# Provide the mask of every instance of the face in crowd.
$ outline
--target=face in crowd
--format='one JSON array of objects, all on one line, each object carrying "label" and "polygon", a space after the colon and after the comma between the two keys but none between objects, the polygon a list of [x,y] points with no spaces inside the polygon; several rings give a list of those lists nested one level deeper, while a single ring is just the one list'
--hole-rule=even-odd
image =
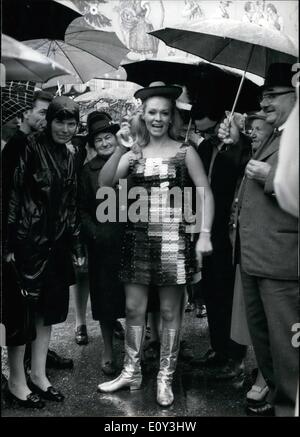
[{"label": "face in crowd", "polygon": [[254,152],[269,138],[273,131],[273,126],[265,121],[266,120],[258,119],[254,119],[251,123],[250,133],[252,150]]},{"label": "face in crowd", "polygon": [[144,111],[142,117],[145,122],[146,127],[150,135],[154,137],[161,137],[168,133],[169,126],[172,122],[172,104],[169,98],[162,97],[149,97],[144,104]]},{"label": "face in crowd", "polygon": [[218,144],[220,141],[218,137],[218,131],[220,124],[220,122],[213,120],[212,120],[208,117],[204,117],[204,118],[196,120],[195,121],[195,133],[207,140],[209,139],[212,143],[214,143]]},{"label": "face in crowd", "polygon": [[94,146],[98,156],[99,156],[103,158],[107,158],[111,156],[114,152],[117,146],[117,142],[116,138],[114,134],[108,131],[104,132],[100,132],[95,135],[94,140]]},{"label": "face in crowd", "polygon": [[34,103],[34,107],[24,112],[24,120],[30,128],[31,131],[33,132],[37,131],[41,131],[45,128],[46,124],[46,120],[45,119],[47,110],[50,103],[50,102],[45,100],[39,99],[37,99]]},{"label": "face in crowd", "polygon": [[266,115],[266,122],[267,122],[273,125],[273,127],[277,128],[284,124],[288,117],[295,103],[295,93],[294,89],[283,87],[278,86],[264,90],[261,99],[260,105]]},{"label": "face in crowd", "polygon": [[2,127],[1,137],[7,141],[14,135],[15,135],[18,130],[20,129],[21,123],[21,118],[17,116],[15,117],[6,123],[2,125],[1,129]]},{"label": "face in crowd", "polygon": [[61,120],[58,118],[54,118],[51,123],[51,133],[53,141],[58,144],[64,144],[69,142],[72,138],[76,132],[77,126],[77,120],[74,118],[70,118]]}]

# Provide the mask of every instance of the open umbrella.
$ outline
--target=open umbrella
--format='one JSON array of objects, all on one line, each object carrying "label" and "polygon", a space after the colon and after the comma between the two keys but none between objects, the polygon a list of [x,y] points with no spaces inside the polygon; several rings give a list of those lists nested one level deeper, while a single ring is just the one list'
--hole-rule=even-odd
[{"label": "open umbrella", "polygon": [[128,100],[133,98],[133,93],[142,87],[139,86],[137,84],[135,89],[119,88],[114,88],[106,89],[99,91],[93,91],[87,92],[78,96],[74,100],[79,103],[97,102],[101,99],[111,99]]},{"label": "open umbrella", "polygon": [[62,4],[56,2],[52,0],[2,0],[1,4],[2,8],[2,32],[20,41],[40,38],[59,39],[64,39],[65,30],[72,20],[80,16],[79,13]]},{"label": "open umbrella", "polygon": [[[207,63],[202,62],[195,64],[191,64],[158,60],[144,60],[123,65],[127,74],[127,80],[145,86],[154,81],[162,81],[166,83],[173,84],[186,85],[188,92],[191,101],[204,91],[207,93],[216,93],[222,102],[226,102],[226,106],[229,107],[233,105],[235,93],[237,92],[241,78],[241,76]],[[240,97],[238,106],[236,109],[240,112],[247,112],[259,108],[258,102],[259,90],[258,86],[248,79],[246,79]]]},{"label": "open umbrella", "polygon": [[35,83],[30,81],[8,81],[4,87],[1,87],[1,100],[2,110],[1,117],[2,125],[13,119],[19,114],[23,113],[26,109],[30,109],[32,106],[33,99],[35,87]]},{"label": "open umbrella", "polygon": [[251,23],[247,23],[235,20],[227,19],[215,19],[211,20],[204,20],[191,24],[188,28],[182,29],[178,27],[161,29],[150,33],[163,41],[167,44],[167,45],[193,54],[205,59],[210,62],[225,65],[243,70],[244,74],[241,81],[232,110],[233,113],[245,76],[245,72],[249,71],[260,76],[264,77],[270,64],[276,62],[285,62],[294,63],[297,59],[297,50],[291,40],[284,34],[278,31]]},{"label": "open umbrella", "polygon": [[65,68],[53,60],[51,60],[42,54],[6,35],[2,34],[2,52],[1,61],[5,68],[5,75],[7,80],[27,80],[35,82],[44,82],[54,77],[57,77],[62,75],[71,74],[71,71]]},{"label": "open umbrella", "polygon": [[[64,41],[55,39],[53,40],[47,38],[24,41],[25,44],[35,49],[68,68],[76,79],[72,77],[62,77],[59,82],[60,84],[71,83],[84,83],[95,77],[103,77],[107,74],[110,74],[112,70],[118,69],[121,62],[129,51],[117,37],[114,32],[101,31],[92,29],[83,19],[76,19],[67,28]],[[46,86],[54,85],[53,81]]]},{"label": "open umbrella", "polygon": [[264,78],[270,64],[276,62],[295,62],[298,54],[295,46],[288,36],[278,31],[251,23],[247,23],[236,20],[213,19],[199,21],[191,24],[188,28],[182,29],[178,27],[161,29],[150,33],[163,41],[167,44],[167,45],[193,54],[214,63],[225,65],[244,70],[247,65],[247,70]]},{"label": "open umbrella", "polygon": [[112,67],[117,69],[122,61],[130,50],[120,41],[115,32],[96,30],[92,27],[82,18],[82,17],[73,20],[66,30],[64,39],[66,43],[81,49],[93,55],[107,63]]},{"label": "open umbrella", "polygon": [[[69,44],[63,41],[46,39],[39,39],[35,40],[23,41],[28,46],[62,65],[71,72],[71,76],[69,75],[61,77],[59,81],[60,84],[69,83],[84,83],[98,75],[103,75],[110,72],[113,67],[109,64],[86,51]],[[52,81],[47,86],[55,85],[56,84]]]}]

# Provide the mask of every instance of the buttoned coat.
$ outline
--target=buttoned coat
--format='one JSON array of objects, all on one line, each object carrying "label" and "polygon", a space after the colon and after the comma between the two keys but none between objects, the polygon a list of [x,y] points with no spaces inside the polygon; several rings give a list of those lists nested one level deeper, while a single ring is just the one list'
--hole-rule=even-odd
[{"label": "buttoned coat", "polygon": [[[238,196],[235,218],[235,228],[238,232],[234,239],[234,248],[235,260],[237,263],[237,249],[240,248],[240,256],[242,268],[247,274],[260,277],[284,280],[297,280],[298,274],[298,220],[281,209],[275,196],[273,182],[277,164],[280,139],[280,132],[273,134],[257,151],[253,159],[268,163],[271,169],[264,184],[255,180],[244,177]],[[240,241],[238,245],[237,235]]]}]

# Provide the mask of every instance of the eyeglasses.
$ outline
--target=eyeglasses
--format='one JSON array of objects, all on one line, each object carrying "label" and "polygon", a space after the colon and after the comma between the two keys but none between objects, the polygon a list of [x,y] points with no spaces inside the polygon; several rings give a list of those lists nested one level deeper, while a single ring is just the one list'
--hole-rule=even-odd
[{"label": "eyeglasses", "polygon": [[211,135],[215,134],[215,129],[218,123],[218,120],[214,125],[204,130],[197,129],[196,125],[194,126],[194,130],[195,134],[200,134],[202,136],[207,135]]},{"label": "eyeglasses", "polygon": [[264,100],[270,103],[274,101],[276,97],[280,96],[281,95],[289,94],[290,93],[294,93],[294,90],[289,90],[289,91],[270,93],[263,94],[260,98],[260,102],[264,101]]}]

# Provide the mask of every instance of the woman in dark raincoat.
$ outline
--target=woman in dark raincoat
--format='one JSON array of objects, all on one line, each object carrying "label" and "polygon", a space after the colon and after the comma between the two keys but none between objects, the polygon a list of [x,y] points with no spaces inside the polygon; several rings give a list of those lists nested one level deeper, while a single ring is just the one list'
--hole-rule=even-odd
[{"label": "woman in dark raincoat", "polygon": [[[95,320],[99,320],[104,344],[101,367],[104,374],[111,375],[116,372],[113,356],[113,335],[116,318],[125,317],[125,297],[123,285],[118,278],[118,274],[120,266],[122,237],[123,237],[123,224],[108,222],[102,223],[97,220],[96,215],[97,207],[102,202],[95,197],[98,189],[98,175],[103,166],[116,149],[118,144],[115,134],[119,129],[119,125],[112,122],[111,117],[105,112],[95,112],[89,126],[88,139],[90,147],[94,148],[97,154],[94,158],[85,164],[81,174],[79,190],[79,206],[82,223],[82,231],[88,250],[88,264],[92,315]],[[116,209],[116,218],[118,218],[118,209]]]},{"label": "woman in dark raincoat", "polygon": [[[83,263],[83,254],[79,236],[79,222],[76,205],[77,195],[77,186],[75,174],[74,159],[71,153],[67,150],[66,145],[75,133],[79,119],[79,107],[68,97],[57,97],[50,104],[46,114],[47,126],[44,132],[31,135],[25,139],[27,143],[16,170],[8,211],[8,235],[6,260],[14,265],[23,288],[29,292],[38,296],[35,306],[35,318],[36,338],[32,343],[31,375],[27,386],[24,371],[20,368],[23,364],[24,346],[8,347],[9,367],[19,366],[17,381],[8,380],[8,397],[27,407],[43,407],[43,399],[61,402],[65,397],[52,386],[46,374],[46,359],[51,333],[51,325],[63,322],[67,317],[69,301],[69,287],[74,281],[74,275],[71,252],[75,255],[79,264]],[[32,397],[30,390],[38,396]]]}]

